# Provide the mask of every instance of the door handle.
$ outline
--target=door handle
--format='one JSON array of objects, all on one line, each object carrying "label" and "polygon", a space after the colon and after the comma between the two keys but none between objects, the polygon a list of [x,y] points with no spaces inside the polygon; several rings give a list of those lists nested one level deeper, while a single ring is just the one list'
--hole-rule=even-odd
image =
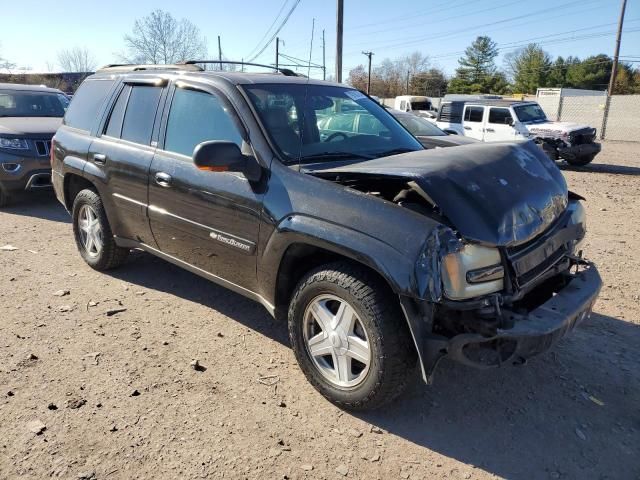
[{"label": "door handle", "polygon": [[157,172],[155,175],[155,182],[159,185],[166,188],[171,186],[172,177],[169,175],[163,172]]},{"label": "door handle", "polygon": [[471,127],[467,126],[462,127],[466,130],[471,130]]},{"label": "door handle", "polygon": [[93,157],[94,163],[98,165],[105,165],[106,163],[107,158],[106,155],[97,153],[93,155]]},{"label": "door handle", "polygon": [[492,128],[486,128],[485,131],[488,132],[494,132],[496,131]]}]

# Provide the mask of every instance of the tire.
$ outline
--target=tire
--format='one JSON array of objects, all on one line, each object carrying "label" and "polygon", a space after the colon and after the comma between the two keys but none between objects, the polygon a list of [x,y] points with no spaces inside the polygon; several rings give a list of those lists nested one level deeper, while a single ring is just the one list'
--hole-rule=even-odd
[{"label": "tire", "polygon": [[2,188],[0,188],[0,208],[6,207],[6,206],[10,205],[11,201],[10,197],[6,194]]},{"label": "tire", "polygon": [[[300,367],[310,383],[327,399],[340,407],[353,410],[368,410],[380,407],[400,395],[416,367],[417,355],[406,323],[398,302],[384,283],[373,274],[364,268],[344,262],[339,262],[320,267],[310,272],[298,283],[289,306],[288,323],[290,341]],[[322,317],[332,324],[342,313],[353,321],[342,321],[335,330],[320,327],[317,317]],[[335,314],[331,318],[312,312],[311,310]],[[370,355],[368,364],[355,359],[366,357],[366,351]],[[346,363],[341,379],[338,367]],[[316,353],[324,351],[324,356],[310,354],[313,348]],[[355,324],[352,330],[344,326],[350,323]],[[361,349],[363,344],[368,345],[368,350]]]},{"label": "tire", "polygon": [[[96,270],[102,271],[115,268],[124,263],[129,253],[129,249],[118,247],[115,243],[101,198],[97,193],[88,189],[79,192],[74,200],[72,209],[73,229],[75,239],[78,250],[87,264]],[[91,227],[87,227],[87,220],[90,220]],[[89,235],[93,241],[86,242]]]},{"label": "tire", "polygon": [[573,166],[584,166],[592,162],[595,157],[595,154],[590,154],[592,155],[587,155],[570,159],[564,159],[568,162],[567,163]]}]

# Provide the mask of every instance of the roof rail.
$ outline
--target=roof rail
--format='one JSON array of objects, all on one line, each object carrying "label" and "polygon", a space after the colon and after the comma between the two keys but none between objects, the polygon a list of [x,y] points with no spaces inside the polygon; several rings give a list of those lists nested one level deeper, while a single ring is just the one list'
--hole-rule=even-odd
[{"label": "roof rail", "polygon": [[146,65],[142,64],[108,64],[98,69],[95,73],[104,72],[128,72],[152,70],[179,70],[198,71],[202,71],[203,69],[197,65],[191,64],[150,64]]},{"label": "roof rail", "polygon": [[250,66],[254,66],[266,68],[277,71],[286,76],[301,76],[301,75],[287,68],[282,68],[271,65],[261,64],[248,62],[234,61],[208,60],[188,60],[183,62],[179,62],[178,65],[189,65],[206,64],[233,65]]}]

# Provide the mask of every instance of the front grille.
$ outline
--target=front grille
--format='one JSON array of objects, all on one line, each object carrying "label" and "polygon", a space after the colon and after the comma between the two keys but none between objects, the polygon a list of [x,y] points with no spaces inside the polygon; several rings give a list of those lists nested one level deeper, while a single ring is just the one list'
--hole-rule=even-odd
[{"label": "front grille", "polygon": [[37,153],[40,156],[48,156],[49,154],[50,149],[51,145],[51,140],[35,140],[34,142]]},{"label": "front grille", "polygon": [[515,277],[517,287],[521,288],[531,283],[560,262],[571,252],[571,240],[575,235],[575,227],[566,227],[566,217],[556,223],[538,238],[519,246],[506,248],[506,255],[511,264]]}]

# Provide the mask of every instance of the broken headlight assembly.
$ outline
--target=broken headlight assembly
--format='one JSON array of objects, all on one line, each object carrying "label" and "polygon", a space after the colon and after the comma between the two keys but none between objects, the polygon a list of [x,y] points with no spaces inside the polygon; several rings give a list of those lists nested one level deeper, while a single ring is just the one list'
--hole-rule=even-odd
[{"label": "broken headlight assembly", "polygon": [[0,137],[0,149],[23,150],[28,150],[29,148],[26,139],[14,138]]},{"label": "broken headlight assembly", "polygon": [[576,251],[580,245],[583,241],[585,237],[586,229],[586,212],[584,207],[580,201],[576,201],[569,204],[568,208],[571,212],[571,216],[570,223],[574,225],[582,225],[582,232],[583,232],[581,237],[573,241],[574,247]]},{"label": "broken headlight assembly", "polygon": [[504,269],[498,249],[474,244],[467,244],[460,251],[448,254],[442,260],[442,278],[445,296],[452,300],[462,300],[481,296],[500,291],[504,288]]}]

